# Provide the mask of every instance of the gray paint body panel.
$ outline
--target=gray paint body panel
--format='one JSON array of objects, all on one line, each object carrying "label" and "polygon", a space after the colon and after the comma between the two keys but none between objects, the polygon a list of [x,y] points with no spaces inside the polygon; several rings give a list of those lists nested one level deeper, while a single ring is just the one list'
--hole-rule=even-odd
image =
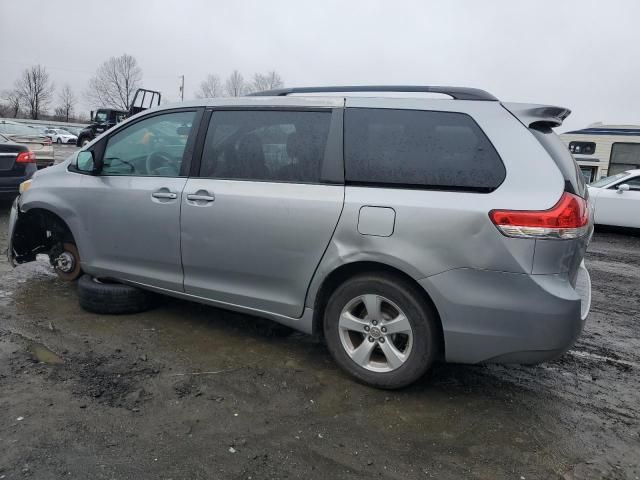
[{"label": "gray paint body panel", "polygon": [[[331,237],[342,208],[344,186],[255,182],[190,178],[187,183],[182,210],[182,260],[184,271],[185,293],[297,318],[302,314],[307,287]],[[187,194],[203,189],[215,196],[215,200],[205,205],[197,205],[185,199]]]},{"label": "gray paint body panel", "polygon": [[522,363],[533,363],[553,358],[570,347],[581,332],[583,324],[580,318],[580,298],[570,284],[566,275],[530,275],[471,269],[457,269],[421,280],[420,284],[429,292],[440,314],[445,338],[446,360],[451,362],[470,363],[497,360]]}]

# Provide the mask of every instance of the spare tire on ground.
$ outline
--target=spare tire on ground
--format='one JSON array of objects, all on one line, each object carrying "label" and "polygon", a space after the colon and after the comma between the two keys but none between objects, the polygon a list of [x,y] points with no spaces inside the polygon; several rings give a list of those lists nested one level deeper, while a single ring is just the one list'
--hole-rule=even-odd
[{"label": "spare tire on ground", "polygon": [[128,314],[141,312],[149,309],[153,307],[155,303],[155,294],[132,286],[119,283],[111,280],[95,278],[88,275],[83,275],[78,282],[78,294],[80,306],[89,312],[103,314]]}]

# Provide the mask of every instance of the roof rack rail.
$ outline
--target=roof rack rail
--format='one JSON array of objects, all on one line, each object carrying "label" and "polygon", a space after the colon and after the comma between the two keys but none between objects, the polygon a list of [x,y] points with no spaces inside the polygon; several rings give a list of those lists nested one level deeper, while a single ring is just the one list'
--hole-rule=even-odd
[{"label": "roof rack rail", "polygon": [[336,86],[314,87],[300,87],[276,89],[251,93],[250,96],[286,96],[292,94],[317,93],[382,92],[396,92],[431,93],[446,94],[457,100],[469,100],[498,101],[498,99],[491,94],[481,89],[461,87],[433,86],[397,85],[364,85],[362,86]]}]

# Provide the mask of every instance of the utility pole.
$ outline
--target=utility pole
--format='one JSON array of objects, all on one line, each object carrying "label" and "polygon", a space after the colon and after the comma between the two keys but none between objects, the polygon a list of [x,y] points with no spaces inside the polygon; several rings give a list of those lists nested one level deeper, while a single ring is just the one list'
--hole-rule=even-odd
[{"label": "utility pole", "polygon": [[181,94],[181,101],[185,100],[184,99],[184,80],[185,76],[183,75],[180,76],[181,80],[180,92]]}]

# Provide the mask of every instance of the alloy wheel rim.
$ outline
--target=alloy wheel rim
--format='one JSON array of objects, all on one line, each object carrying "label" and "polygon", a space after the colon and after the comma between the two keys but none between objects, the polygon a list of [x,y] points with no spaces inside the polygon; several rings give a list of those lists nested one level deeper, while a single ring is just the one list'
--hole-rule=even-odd
[{"label": "alloy wheel rim", "polygon": [[341,343],[346,353],[357,365],[370,371],[381,373],[394,371],[402,366],[408,359],[412,349],[414,336],[412,328],[408,318],[400,308],[393,302],[385,297],[374,294],[366,294],[357,297],[348,302],[341,312],[338,324]]}]

